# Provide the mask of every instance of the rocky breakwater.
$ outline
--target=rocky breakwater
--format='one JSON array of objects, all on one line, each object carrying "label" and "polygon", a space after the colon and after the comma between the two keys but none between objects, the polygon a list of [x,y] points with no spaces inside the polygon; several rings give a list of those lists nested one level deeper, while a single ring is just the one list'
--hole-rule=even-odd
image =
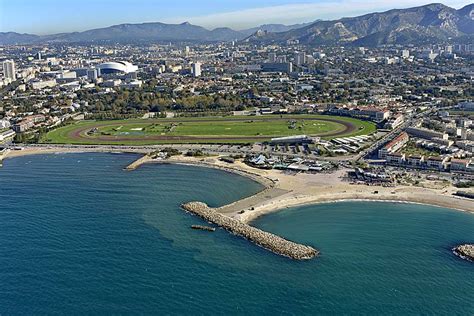
[{"label": "rocky breakwater", "polygon": [[219,213],[205,204],[200,202],[190,202],[182,205],[183,209],[223,228],[236,235],[241,236],[270,251],[283,256],[298,260],[311,259],[320,253],[315,249],[311,247],[293,242],[273,234],[261,230]]},{"label": "rocky breakwater", "polygon": [[474,244],[465,244],[458,246],[453,249],[454,254],[455,254],[460,257],[467,260],[472,261],[474,262]]}]

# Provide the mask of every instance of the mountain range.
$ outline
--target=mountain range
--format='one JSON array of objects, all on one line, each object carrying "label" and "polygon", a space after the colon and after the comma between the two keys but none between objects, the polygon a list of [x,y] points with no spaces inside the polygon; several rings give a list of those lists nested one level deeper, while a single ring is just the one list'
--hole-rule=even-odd
[{"label": "mountain range", "polygon": [[55,43],[106,42],[136,43],[141,42],[215,42],[236,40],[259,44],[284,43],[290,40],[298,40],[301,44],[314,45],[351,45],[374,46],[386,44],[412,44],[435,43],[451,40],[463,41],[469,43],[474,43],[474,4],[468,5],[459,10],[440,4],[431,4],[423,6],[405,9],[397,9],[379,13],[372,13],[361,16],[328,21],[319,20],[309,23],[291,25],[275,24],[268,24],[253,28],[237,31],[226,27],[210,30],[189,23],[173,24],[158,23],[122,24],[80,32],[64,33],[49,35],[22,34],[13,32],[0,32],[0,45]]},{"label": "mountain range", "polygon": [[431,4],[407,9],[399,9],[378,13],[372,13],[361,16],[330,21],[318,21],[307,26],[279,33],[267,32],[257,32],[245,40],[249,42],[262,43],[280,43],[290,40],[298,40],[301,44],[316,45],[351,44],[365,46],[375,46],[385,44],[412,44],[435,43],[452,39],[456,39],[474,43],[474,4],[467,5],[461,9],[457,10],[441,4]]},{"label": "mountain range", "polygon": [[26,44],[55,43],[100,42],[154,42],[214,42],[240,40],[244,39],[258,31],[279,32],[287,31],[308,25],[311,23],[290,25],[276,24],[268,24],[257,27],[244,30],[236,31],[226,27],[217,28],[210,30],[186,22],[179,24],[168,24],[157,22],[152,23],[124,24],[78,32],[64,33],[42,36],[31,34],[24,34],[13,32],[0,32],[0,45]]}]

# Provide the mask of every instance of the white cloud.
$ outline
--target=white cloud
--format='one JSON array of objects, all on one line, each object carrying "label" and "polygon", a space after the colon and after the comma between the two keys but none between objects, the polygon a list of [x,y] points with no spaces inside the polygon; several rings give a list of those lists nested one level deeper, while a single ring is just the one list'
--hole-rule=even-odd
[{"label": "white cloud", "polygon": [[[326,0],[325,2],[313,3],[300,3],[258,8],[200,16],[189,17],[171,18],[164,21],[172,24],[187,21],[191,23],[209,28],[221,27],[225,26],[237,29],[252,27],[262,24],[271,23],[279,23],[288,24],[308,22],[318,19],[335,19],[343,17],[355,16],[368,13],[398,8],[407,8],[431,3],[434,1],[420,0],[381,0],[376,1],[366,0]],[[449,6],[459,8],[470,3],[465,1],[455,0],[450,0],[443,3]]]}]

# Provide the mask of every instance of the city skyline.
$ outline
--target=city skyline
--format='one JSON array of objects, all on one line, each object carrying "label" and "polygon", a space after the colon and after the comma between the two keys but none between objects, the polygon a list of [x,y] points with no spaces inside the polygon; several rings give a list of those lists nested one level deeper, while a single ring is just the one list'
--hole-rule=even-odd
[{"label": "city skyline", "polygon": [[[366,0],[338,0],[297,2],[285,0],[275,0],[243,1],[228,3],[213,0],[201,1],[197,3],[187,0],[176,3],[159,3],[145,0],[131,1],[127,0],[117,1],[111,1],[107,0],[99,2],[88,0],[75,4],[63,3],[53,0],[42,0],[31,2],[22,0],[13,2],[4,0],[0,0],[0,32],[15,32],[36,34],[40,35],[79,31],[126,23],[139,23],[152,22],[175,23],[189,22],[210,29],[221,27],[228,27],[238,30],[274,23],[291,24],[310,22],[320,19],[327,20],[360,15],[375,11],[384,11],[396,8],[404,8],[432,3],[432,1],[414,0],[416,1],[401,0],[395,5],[390,1],[380,1],[375,4]],[[455,8],[460,8],[470,3],[466,1],[450,0],[442,3]],[[46,23],[43,19],[47,14],[49,18]],[[50,15],[51,11],[55,12],[54,16]]]}]

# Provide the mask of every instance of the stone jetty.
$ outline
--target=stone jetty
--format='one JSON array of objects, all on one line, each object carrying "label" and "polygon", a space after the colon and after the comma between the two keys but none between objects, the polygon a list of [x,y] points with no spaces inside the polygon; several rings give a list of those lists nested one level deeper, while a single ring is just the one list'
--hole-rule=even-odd
[{"label": "stone jetty", "polygon": [[130,171],[131,171],[136,169],[143,164],[153,160],[148,154],[145,154],[145,155],[134,161],[123,169]]},{"label": "stone jetty", "polygon": [[310,259],[320,254],[317,250],[311,247],[293,242],[268,232],[263,231],[242,222],[219,213],[202,202],[190,202],[182,205],[182,208],[186,211],[196,215],[207,221],[215,224],[223,228],[236,235],[241,236],[270,251],[274,252],[276,254],[299,260]]},{"label": "stone jetty", "polygon": [[456,255],[464,259],[466,259],[474,262],[474,244],[464,244],[454,248],[453,251]]}]

